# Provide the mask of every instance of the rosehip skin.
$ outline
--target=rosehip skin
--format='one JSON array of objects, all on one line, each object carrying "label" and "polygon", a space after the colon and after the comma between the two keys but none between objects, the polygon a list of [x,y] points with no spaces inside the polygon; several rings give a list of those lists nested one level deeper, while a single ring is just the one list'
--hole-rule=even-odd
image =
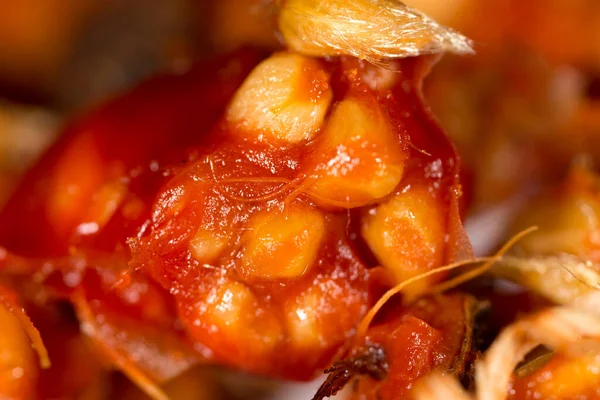
[{"label": "rosehip skin", "polygon": [[[76,253],[88,255],[86,269],[92,269],[116,257],[145,280],[158,285],[154,295],[168,298],[182,336],[212,362],[273,377],[298,380],[311,379],[331,362],[339,348],[353,335],[357,324],[385,287],[469,254],[459,215],[459,162],[454,149],[423,103],[420,83],[434,62],[433,58],[413,58],[391,63],[387,71],[350,57],[322,61],[281,52],[265,60],[250,74],[263,57],[251,51],[246,51],[196,67],[182,75],[157,78],[78,120],[28,175],[0,216],[0,245],[12,253],[28,259],[56,260]],[[426,287],[443,277],[437,276],[421,284]],[[368,226],[384,227],[381,236]],[[421,205],[432,212],[418,212]],[[393,213],[391,225],[386,213]]]}]

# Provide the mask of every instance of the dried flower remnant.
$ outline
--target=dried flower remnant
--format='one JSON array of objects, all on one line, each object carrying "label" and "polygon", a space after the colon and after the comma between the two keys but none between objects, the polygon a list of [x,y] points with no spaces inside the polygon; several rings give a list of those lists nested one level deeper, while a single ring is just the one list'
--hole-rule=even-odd
[{"label": "dried flower remnant", "polygon": [[529,290],[539,294],[559,304],[568,304],[578,297],[600,289],[600,266],[596,263],[584,260],[568,254],[561,254],[556,256],[523,258],[511,256],[503,258],[491,271],[494,276],[516,282]]},{"label": "dried flower remnant", "polygon": [[477,354],[474,327],[476,318],[483,309],[484,305],[469,296],[457,293],[446,295],[434,296],[421,299],[407,307],[396,303],[383,312],[383,318],[370,328],[364,339],[354,345],[342,360],[335,362],[331,368],[325,371],[329,376],[312,400],[319,400],[334,395],[345,386],[349,387],[352,400],[364,400],[404,398],[411,390],[413,383],[433,370],[440,368],[456,376],[463,382],[472,382],[472,364]]},{"label": "dried flower remnant", "polygon": [[375,344],[364,349],[360,349],[355,357],[338,361],[334,363],[332,367],[326,370],[325,373],[329,374],[326,380],[313,397],[313,400],[321,400],[325,398],[334,396],[350,382],[354,378],[361,375],[365,375],[379,381],[385,379],[388,373],[389,366],[386,360],[385,350],[379,345]]},{"label": "dried flower remnant", "polygon": [[515,282],[538,294],[559,304],[568,304],[580,296],[594,291],[600,288],[600,274],[598,233],[600,228],[600,182],[597,174],[580,166],[573,169],[563,183],[555,186],[549,191],[531,200],[515,218],[514,230],[534,223],[540,227],[538,231],[524,239],[514,251],[500,262],[492,271],[495,276]]},{"label": "dried flower remnant", "polygon": [[513,372],[518,363],[532,350],[541,344],[571,356],[580,357],[588,357],[591,351],[597,352],[600,348],[600,292],[595,292],[579,298],[569,305],[547,309],[537,314],[519,321],[504,329],[483,358],[476,366],[476,394],[472,397],[462,391],[458,382],[450,377],[434,374],[421,381],[413,393],[416,400],[425,399],[464,400],[473,398],[479,400],[505,400],[508,396],[508,390]]},{"label": "dried flower remnant", "polygon": [[386,59],[391,59],[445,52],[446,51],[461,54],[473,53],[470,40],[451,29],[440,25],[422,13],[396,0],[288,0],[282,2],[279,17],[279,29],[289,48],[302,54],[320,57],[343,55],[351,55],[375,64],[385,65]]},{"label": "dried flower remnant", "polygon": [[597,236],[600,231],[600,177],[593,171],[584,166],[576,166],[570,172],[566,179],[560,184],[553,187],[530,201],[515,218],[512,230],[517,231],[523,227],[534,224],[540,227],[539,231],[525,239],[519,244],[521,253],[528,256],[553,256],[560,253],[570,254],[597,262],[600,258],[600,243]]}]

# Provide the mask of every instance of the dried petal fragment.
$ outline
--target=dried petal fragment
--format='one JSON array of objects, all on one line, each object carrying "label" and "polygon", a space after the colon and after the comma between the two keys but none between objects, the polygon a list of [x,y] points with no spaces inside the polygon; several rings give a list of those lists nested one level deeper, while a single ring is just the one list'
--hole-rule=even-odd
[{"label": "dried petal fragment", "polygon": [[556,256],[544,257],[530,257],[526,258],[514,257],[506,257],[497,264],[491,271],[494,276],[513,281],[559,304],[567,304],[582,296],[600,288],[600,265],[566,254],[561,254]]},{"label": "dried petal fragment", "polygon": [[[569,355],[581,355],[583,349],[588,356],[590,351],[598,352],[600,345],[600,292],[594,292],[576,299],[571,305],[546,309],[537,314],[516,322],[503,330],[483,358],[476,364],[476,381],[477,393],[471,398],[479,400],[503,400],[507,398],[507,393],[512,374],[518,363],[534,348],[541,344],[549,348],[563,351]],[[434,374],[424,379],[418,391],[413,394],[415,399],[441,399],[462,400],[471,397],[457,391],[459,386]],[[454,397],[446,397],[445,394],[454,392]],[[436,393],[440,397],[433,397]]]},{"label": "dried petal fragment", "polygon": [[420,12],[407,6],[398,0],[287,0],[282,3],[279,18],[279,28],[289,48],[302,54],[319,57],[341,55],[351,55],[375,64],[382,64],[387,59],[400,58],[448,51],[461,54],[472,53],[471,41],[449,28],[440,25]]}]

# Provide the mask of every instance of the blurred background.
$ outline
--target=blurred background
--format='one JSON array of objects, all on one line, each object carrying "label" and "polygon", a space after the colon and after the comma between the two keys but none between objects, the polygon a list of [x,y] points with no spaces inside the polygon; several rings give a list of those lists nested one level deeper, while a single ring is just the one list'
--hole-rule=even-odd
[{"label": "blurred background", "polygon": [[[600,158],[600,0],[407,0],[408,4],[423,11],[441,23],[452,27],[473,39],[477,55],[467,57],[445,56],[426,83],[427,97],[440,121],[459,149],[464,163],[472,207],[469,225],[473,232],[484,227],[496,226],[499,232],[483,236],[501,237],[506,213],[516,208],[530,193],[561,180],[575,164],[591,166]],[[276,34],[272,0],[0,0],[0,208],[21,175],[59,135],[66,121],[161,71],[184,72],[196,61],[248,45],[271,49],[281,47]],[[245,398],[249,390],[274,398],[271,384],[246,383],[240,393],[235,394],[240,378],[219,374],[219,390],[212,378],[199,381],[196,377],[188,382],[204,382],[201,399],[217,398],[223,387],[228,387],[228,396]],[[286,397],[310,398],[312,387],[289,387]],[[476,246],[483,253],[494,246],[494,242],[473,234]]]}]

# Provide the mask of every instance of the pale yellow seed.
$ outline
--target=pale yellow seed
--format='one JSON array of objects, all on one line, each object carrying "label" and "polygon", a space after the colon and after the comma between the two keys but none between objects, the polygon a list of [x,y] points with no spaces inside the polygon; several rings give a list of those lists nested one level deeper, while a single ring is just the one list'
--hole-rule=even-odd
[{"label": "pale yellow seed", "polygon": [[294,53],[277,53],[256,67],[236,93],[226,113],[227,122],[235,126],[233,130],[241,135],[267,141],[274,141],[292,143],[307,141],[313,138],[322,124],[333,96],[327,73],[323,70],[318,61]]},{"label": "pale yellow seed", "polygon": [[210,264],[214,262],[223,252],[227,247],[231,238],[231,234],[227,232],[219,231],[218,232],[201,229],[199,229],[189,244],[189,247],[193,257],[201,263]]},{"label": "pale yellow seed", "polygon": [[216,297],[218,300],[212,307],[212,321],[221,327],[225,327],[238,324],[243,317],[246,309],[251,310],[256,300],[252,293],[244,284],[236,282],[229,282],[219,288]]},{"label": "pale yellow seed", "polygon": [[318,347],[320,343],[324,341],[322,328],[319,321],[320,309],[320,300],[318,295],[312,291],[301,297],[299,304],[295,302],[288,308],[287,315],[287,331],[290,339],[293,344],[301,348],[305,348]]},{"label": "pale yellow seed", "polygon": [[[362,227],[362,234],[365,240],[381,264],[391,272],[398,283],[441,265],[444,247],[445,220],[442,205],[425,187],[418,187],[399,194],[387,202],[372,210],[364,216]],[[413,285],[408,289],[417,291],[431,282],[425,280],[419,283],[420,287]]]},{"label": "pale yellow seed", "polygon": [[248,231],[244,237],[244,248],[239,269],[242,275],[249,277],[271,279],[295,278],[304,275],[315,261],[325,232],[325,217],[319,210],[304,209],[301,205],[279,212],[264,212],[257,215],[251,220]]},{"label": "pale yellow seed", "polygon": [[370,97],[345,99],[336,105],[324,131],[322,141],[318,146],[313,164],[309,173],[311,181],[309,185],[311,193],[315,194],[315,200],[327,204],[328,200],[332,203],[349,208],[361,206],[388,195],[394,190],[403,177],[405,161],[408,157],[407,152],[403,147],[399,135],[391,129],[390,125],[376,101]]},{"label": "pale yellow seed", "polygon": [[231,337],[241,337],[255,350],[266,353],[276,346],[282,335],[282,329],[280,323],[270,311],[263,309],[259,312],[261,306],[257,298],[249,288],[242,283],[230,281],[222,285],[217,291],[215,303],[210,305],[210,319],[222,332]]}]

